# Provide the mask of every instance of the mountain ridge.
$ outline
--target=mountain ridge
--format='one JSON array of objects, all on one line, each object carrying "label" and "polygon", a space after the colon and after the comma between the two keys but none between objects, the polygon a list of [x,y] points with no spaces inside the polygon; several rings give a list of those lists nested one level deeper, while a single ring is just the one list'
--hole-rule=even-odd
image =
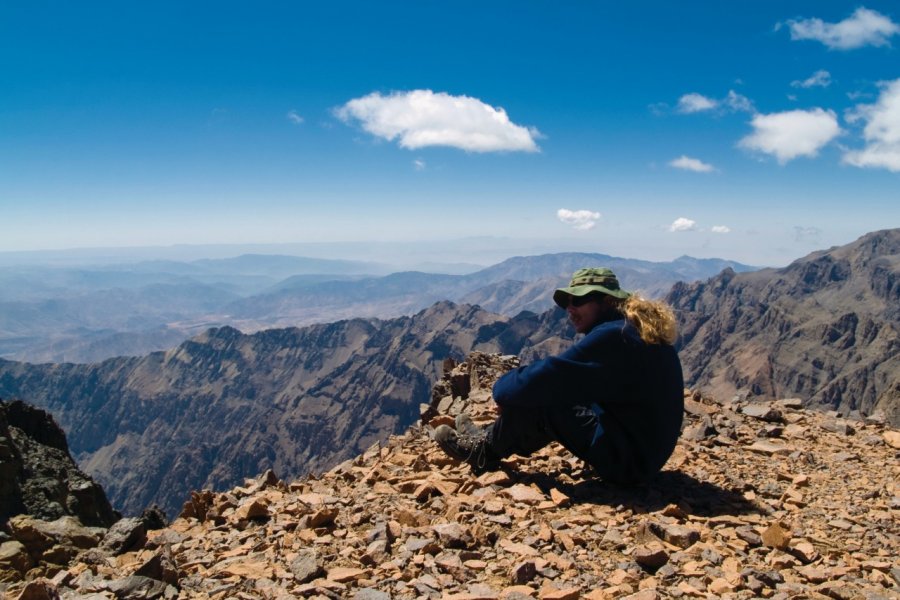
[{"label": "mountain ridge", "polygon": [[681,354],[687,381],[726,398],[740,390],[758,396],[800,395],[814,405],[858,416],[878,414],[895,424],[900,423],[900,305],[900,229],[873,232],[846,246],[815,252],[781,269],[766,269],[741,275],[728,270],[705,282],[676,284],[666,299],[674,306],[681,326]]},{"label": "mountain ridge", "polygon": [[104,485],[113,503],[129,515],[157,502],[170,514],[190,489],[205,486],[221,488],[270,467],[295,476],[325,468],[413,422],[444,359],[478,349],[518,354],[523,347],[549,341],[563,318],[561,310],[555,319],[527,313],[511,319],[475,308],[442,301],[415,315],[385,321],[356,319],[302,328],[274,329],[247,335],[232,327],[213,328],[171,350],[142,357],[113,358],[91,365],[63,364],[31,365],[0,360],[0,396],[26,397],[53,413],[67,432],[74,455]]}]

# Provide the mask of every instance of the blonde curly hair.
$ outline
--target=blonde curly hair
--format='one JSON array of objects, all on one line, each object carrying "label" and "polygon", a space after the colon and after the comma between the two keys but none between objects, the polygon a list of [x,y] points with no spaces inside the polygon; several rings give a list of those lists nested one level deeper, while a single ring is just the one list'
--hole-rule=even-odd
[{"label": "blonde curly hair", "polygon": [[645,343],[673,345],[677,338],[677,325],[674,313],[671,307],[663,302],[649,300],[633,293],[629,298],[617,302],[620,311],[637,329],[641,338]]}]

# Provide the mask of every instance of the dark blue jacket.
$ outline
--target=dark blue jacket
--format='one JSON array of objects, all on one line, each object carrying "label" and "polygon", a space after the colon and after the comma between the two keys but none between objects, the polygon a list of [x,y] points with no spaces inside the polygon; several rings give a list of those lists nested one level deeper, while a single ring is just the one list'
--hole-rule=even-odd
[{"label": "dark blue jacket", "polygon": [[604,477],[625,482],[642,481],[658,471],[672,453],[679,435],[683,414],[683,379],[681,365],[675,350],[671,345],[645,343],[630,322],[621,319],[598,324],[567,351],[506,373],[494,385],[493,398],[503,408],[538,408],[549,409],[596,404],[602,408],[603,442],[599,456],[585,457]]}]

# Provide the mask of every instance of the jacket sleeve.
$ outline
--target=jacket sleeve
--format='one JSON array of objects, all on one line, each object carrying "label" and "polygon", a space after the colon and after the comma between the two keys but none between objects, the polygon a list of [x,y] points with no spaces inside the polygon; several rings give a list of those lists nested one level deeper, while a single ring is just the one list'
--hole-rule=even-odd
[{"label": "jacket sleeve", "polygon": [[608,396],[617,397],[622,375],[617,365],[621,363],[621,354],[624,349],[621,331],[623,322],[606,323],[593,331],[571,348],[560,355],[537,361],[504,374],[493,386],[493,396],[496,403],[501,406],[531,407],[564,404],[577,404]]}]

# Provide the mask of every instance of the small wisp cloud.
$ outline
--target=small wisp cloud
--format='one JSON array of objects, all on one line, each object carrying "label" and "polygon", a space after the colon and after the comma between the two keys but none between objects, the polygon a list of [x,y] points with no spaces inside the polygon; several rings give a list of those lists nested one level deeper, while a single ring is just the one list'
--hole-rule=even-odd
[{"label": "small wisp cloud", "polygon": [[679,232],[696,231],[696,221],[688,218],[682,217],[678,217],[669,227],[669,232]]},{"label": "small wisp cloud", "polygon": [[562,222],[572,227],[577,230],[584,231],[590,230],[594,228],[601,217],[601,213],[587,210],[571,210],[562,208],[557,211],[557,218]]},{"label": "small wisp cloud", "polygon": [[805,80],[798,80],[790,82],[792,87],[806,88],[819,87],[828,87],[831,83],[831,74],[826,70],[819,70]]},{"label": "small wisp cloud", "polygon": [[672,167],[685,170],[702,173],[708,173],[716,170],[713,166],[698,159],[683,155],[678,158],[673,160],[668,163]]},{"label": "small wisp cloud", "polygon": [[733,112],[747,112],[752,113],[756,111],[751,100],[745,96],[738,93],[732,90],[729,90],[724,102]]},{"label": "small wisp cloud", "polygon": [[413,150],[433,146],[453,147],[476,153],[506,151],[538,152],[539,148],[536,141],[541,135],[536,128],[523,126],[512,122],[503,108],[494,107],[470,96],[455,96],[442,92],[436,93],[430,90],[414,90],[383,95],[377,92],[352,100],[335,110],[335,115],[346,123],[358,122],[363,129],[374,136],[390,141],[397,141],[400,147]]},{"label": "small wisp cloud", "polygon": [[718,101],[697,93],[688,93],[680,97],[678,104],[677,111],[681,113],[688,114],[712,110],[718,107],[719,103]]},{"label": "small wisp cloud", "polygon": [[722,99],[711,98],[695,92],[682,95],[679,99],[676,111],[682,114],[688,114],[711,111],[722,112],[754,112],[753,103],[745,96],[738,93],[733,90],[729,90],[728,94]]},{"label": "small wisp cloud", "polygon": [[287,113],[286,117],[288,121],[295,125],[299,125],[304,123],[304,118],[295,110],[291,110]]},{"label": "small wisp cloud", "polygon": [[[697,226],[697,222],[692,219],[684,217],[679,217],[672,222],[668,227],[668,231],[675,233],[682,232],[702,232],[706,230]],[[714,225],[708,230],[711,232],[717,234],[726,234],[731,232],[731,228],[725,225]]]}]

